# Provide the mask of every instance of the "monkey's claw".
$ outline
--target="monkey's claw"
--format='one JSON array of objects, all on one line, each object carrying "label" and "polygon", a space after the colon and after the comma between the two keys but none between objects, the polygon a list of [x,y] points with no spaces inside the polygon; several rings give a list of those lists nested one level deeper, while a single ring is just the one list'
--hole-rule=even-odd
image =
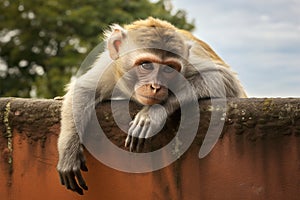
[{"label": "monkey's claw", "polygon": [[133,121],[130,122],[129,127],[128,133],[127,137],[125,141],[125,147],[129,147],[129,149],[132,153],[134,151],[139,152],[141,151],[144,145],[146,139],[151,137],[157,133],[161,130],[167,117],[164,112],[163,108],[161,107],[146,107],[137,114]]},{"label": "monkey's claw", "polygon": [[129,135],[128,135],[125,141],[125,147],[129,147],[129,151],[132,152],[141,152],[143,150],[144,144],[146,139],[144,138],[139,138],[133,137]]},{"label": "monkey's claw", "polygon": [[57,167],[59,174],[60,181],[62,185],[66,186],[66,188],[73,191],[79,193],[77,194],[83,195],[83,190],[88,190],[88,188],[82,176],[81,171],[88,171],[88,169],[85,163],[85,159],[81,151],[78,155],[79,159],[80,160],[72,162],[69,160],[60,160],[60,161]]}]

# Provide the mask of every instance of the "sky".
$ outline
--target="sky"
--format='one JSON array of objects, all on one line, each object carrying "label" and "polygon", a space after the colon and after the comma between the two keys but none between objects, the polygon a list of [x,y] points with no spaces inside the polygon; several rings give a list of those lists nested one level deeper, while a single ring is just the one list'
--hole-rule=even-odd
[{"label": "sky", "polygon": [[183,9],[187,12],[188,20],[195,20],[196,29],[193,31],[194,35],[208,43],[217,53],[227,63],[238,73],[240,79],[246,90],[249,97],[300,97],[300,0],[192,0],[171,0],[174,9]]}]

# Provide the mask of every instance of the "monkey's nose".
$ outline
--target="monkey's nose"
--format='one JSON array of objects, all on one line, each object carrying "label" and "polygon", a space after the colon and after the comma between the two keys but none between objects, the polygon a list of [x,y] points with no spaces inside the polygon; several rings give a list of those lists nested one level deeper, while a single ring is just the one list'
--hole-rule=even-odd
[{"label": "monkey's nose", "polygon": [[158,84],[151,84],[151,86],[150,86],[152,90],[154,93],[158,92],[161,88],[162,87]]}]

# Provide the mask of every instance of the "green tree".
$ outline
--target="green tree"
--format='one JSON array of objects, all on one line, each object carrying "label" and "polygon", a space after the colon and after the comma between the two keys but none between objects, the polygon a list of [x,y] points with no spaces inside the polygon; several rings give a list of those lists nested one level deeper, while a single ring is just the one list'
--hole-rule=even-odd
[{"label": "green tree", "polygon": [[148,0],[76,0],[71,1],[67,0],[0,0],[0,96],[12,96],[27,97],[34,96],[47,98],[51,98],[62,95],[64,86],[75,72],[82,61],[91,49],[101,42],[101,37],[100,33],[107,28],[109,24],[116,23],[124,24],[129,23],[137,19],[142,19],[149,16],[158,17],[169,21],[178,27],[190,30],[194,28],[193,23],[187,22],[185,11],[180,10],[173,12],[168,1],[161,0],[155,3]]}]

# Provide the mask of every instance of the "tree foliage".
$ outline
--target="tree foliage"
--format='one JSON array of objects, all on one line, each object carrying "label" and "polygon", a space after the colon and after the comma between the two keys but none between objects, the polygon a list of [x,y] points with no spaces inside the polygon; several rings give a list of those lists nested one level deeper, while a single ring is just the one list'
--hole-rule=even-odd
[{"label": "tree foliage", "polygon": [[162,0],[154,3],[148,0],[72,0],[74,1],[65,0],[0,0],[0,96],[12,96],[27,97],[34,96],[47,98],[51,98],[62,95],[64,86],[75,72],[82,61],[91,49],[101,42],[101,33],[107,28],[109,24],[116,23],[122,24],[129,23],[137,19],[143,19],[149,16],[158,17],[169,21],[178,27],[190,30],[194,28],[193,23],[187,22],[186,13],[181,10],[175,12],[167,6],[166,2]]}]

